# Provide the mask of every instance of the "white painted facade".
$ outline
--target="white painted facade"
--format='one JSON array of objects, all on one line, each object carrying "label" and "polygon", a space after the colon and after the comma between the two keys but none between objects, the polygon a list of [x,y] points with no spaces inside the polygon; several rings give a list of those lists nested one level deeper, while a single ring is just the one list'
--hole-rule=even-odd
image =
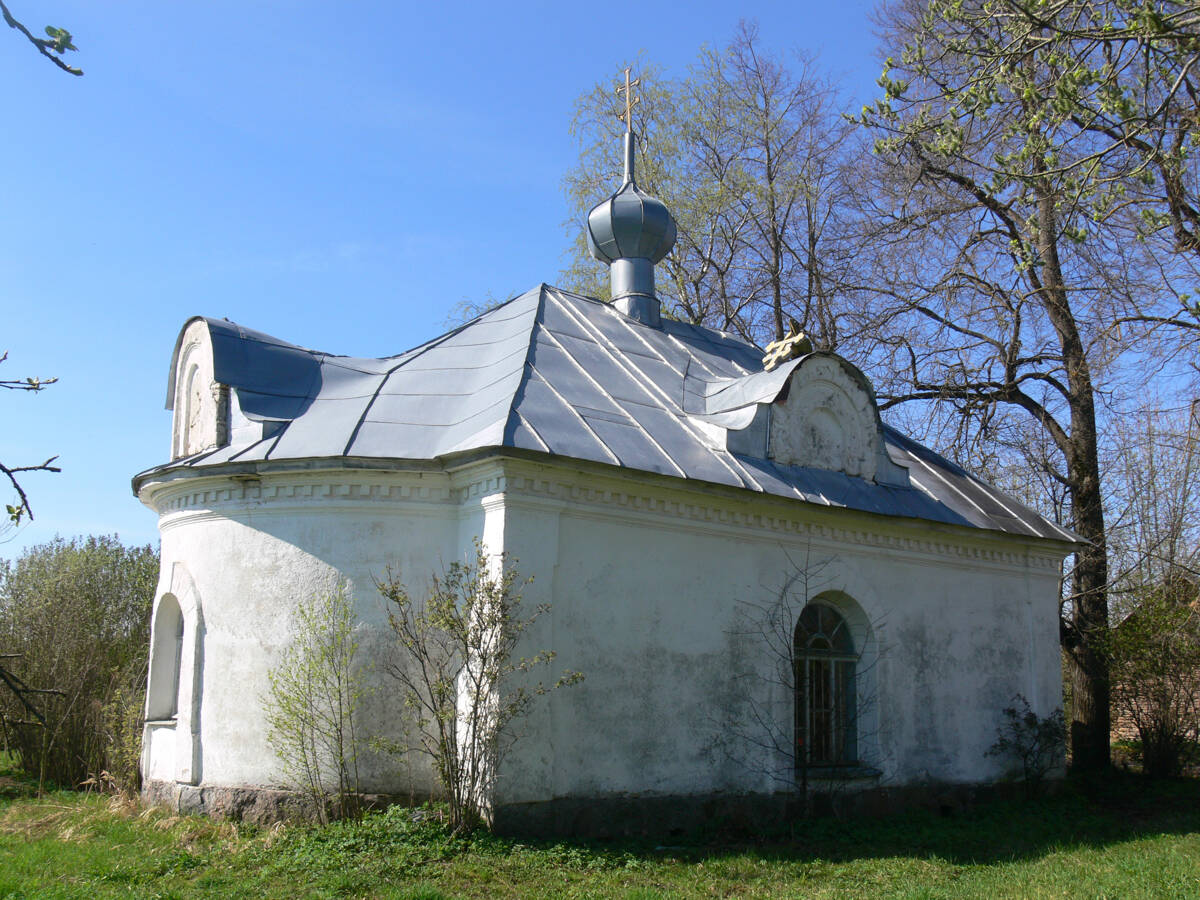
[{"label": "white painted facade", "polygon": [[[860,757],[873,785],[988,782],[1003,776],[1006,762],[985,756],[1007,705],[1019,693],[1042,715],[1060,706],[1057,630],[1060,546],[992,532],[832,509],[604,466],[497,455],[456,465],[429,464],[409,471],[259,463],[256,471],[229,476],[184,470],[143,484],[140,496],[161,515],[162,550],[143,769],[148,779],[211,787],[283,787],[277,760],[267,741],[263,705],[269,673],[287,644],[295,602],[348,581],[362,622],[361,644],[369,655],[388,641],[386,615],[373,583],[391,565],[418,595],[430,576],[452,560],[467,560],[479,535],[491,553],[509,552],[521,574],[535,576],[524,599],[553,606],[528,636],[530,647],[556,650],[556,666],[583,672],[584,683],[554,693],[536,710],[503,767],[494,804],[535,803],[561,798],[769,793],[781,787],[764,773],[782,764],[746,747],[730,749],[726,723],[751,699],[788,728],[794,698],[765,686],[779,660],[745,628],[746,603],[766,603],[798,569],[820,570],[808,592],[842,611],[860,648]],[[418,762],[401,772],[390,759],[364,759],[364,790],[422,795],[432,788],[429,768]],[[365,732],[397,736],[402,713],[386,677],[375,675],[380,688],[362,717]],[[763,671],[756,698],[746,697],[730,673]],[[175,640],[174,603],[183,619],[182,642]]]},{"label": "white painted facade", "polygon": [[[1004,778],[1012,762],[988,756],[1006,707],[1020,694],[1042,716],[1061,705],[1058,621],[1060,563],[1071,543],[998,530],[993,523],[1022,515],[995,491],[987,494],[991,527],[877,513],[723,485],[676,475],[504,446],[483,446],[422,460],[353,457],[239,458],[237,448],[261,447],[289,423],[243,413],[238,390],[217,382],[211,324],[197,318],[181,334],[168,390],[174,412],[172,463],[137,477],[139,497],[160,516],[162,568],[155,603],[142,772],[161,797],[203,789],[288,788],[268,736],[264,705],[271,673],[292,639],[296,604],[346,583],[354,602],[370,694],[357,724],[360,736],[402,739],[405,719],[397,685],[383,671],[396,652],[376,583],[390,568],[418,598],[450,562],[471,560],[476,538],[535,580],[524,591],[525,604],[551,606],[524,638],[523,655],[553,649],[556,669],[583,672],[584,682],[540,698],[500,771],[490,803],[497,810],[579,801],[775,794],[793,779],[798,702],[790,655],[797,614],[811,601],[836,611],[849,629],[853,652],[854,766],[808,773],[858,788],[984,784]],[[937,488],[976,503],[920,455],[889,455],[868,380],[833,353],[810,353],[782,370],[701,382],[695,413],[677,412],[683,427],[726,456],[835,473],[897,510]],[[423,798],[436,790],[428,760],[403,761],[366,754],[359,760],[364,791]],[[204,454],[225,447],[223,461],[208,466]],[[918,484],[909,464],[935,473]],[[787,607],[776,628],[763,617]]]}]

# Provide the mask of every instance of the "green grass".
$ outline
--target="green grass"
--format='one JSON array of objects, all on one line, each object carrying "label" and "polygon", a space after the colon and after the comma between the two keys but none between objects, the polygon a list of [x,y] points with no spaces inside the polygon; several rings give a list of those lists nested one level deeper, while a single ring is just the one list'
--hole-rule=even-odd
[{"label": "green grass", "polygon": [[711,840],[667,847],[646,843],[520,842],[488,836],[450,838],[432,815],[398,808],[368,816],[361,824],[263,829],[170,814],[108,797],[61,793],[35,799],[26,785],[0,773],[0,898],[209,897],[371,897],[431,900],[454,897],[586,897],[643,899],[666,897],[983,897],[1200,898],[1200,781],[1151,783],[1124,775],[1107,780],[1103,797],[1074,784],[1056,797],[1034,802],[996,802],[951,817],[919,812],[877,821],[814,820],[768,840]]}]

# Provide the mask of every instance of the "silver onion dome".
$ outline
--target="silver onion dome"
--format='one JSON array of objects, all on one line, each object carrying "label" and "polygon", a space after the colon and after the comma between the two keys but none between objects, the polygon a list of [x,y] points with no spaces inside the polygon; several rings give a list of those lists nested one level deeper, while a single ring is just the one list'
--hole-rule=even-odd
[{"label": "silver onion dome", "polygon": [[624,136],[624,179],[619,191],[590,210],[587,223],[587,241],[591,256],[610,266],[613,302],[623,313],[650,325],[659,325],[659,303],[655,294],[654,265],[666,256],[676,241],[676,223],[664,203],[638,189],[634,176],[634,134],[628,130]]},{"label": "silver onion dome", "polygon": [[626,258],[648,259],[652,264],[661,261],[671,249],[676,239],[676,225],[665,204],[637,187],[633,173],[633,133],[625,132],[625,172],[623,184],[617,192],[593,208],[588,216],[588,246],[593,257],[610,265],[619,259]]}]

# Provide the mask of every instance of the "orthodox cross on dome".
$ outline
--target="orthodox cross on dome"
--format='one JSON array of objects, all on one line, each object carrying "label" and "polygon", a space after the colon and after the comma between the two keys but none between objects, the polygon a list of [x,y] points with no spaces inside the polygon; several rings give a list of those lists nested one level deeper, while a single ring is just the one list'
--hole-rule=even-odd
[{"label": "orthodox cross on dome", "polygon": [[640,77],[631,80],[631,66],[624,69],[625,82],[624,86],[619,86],[615,89],[618,96],[623,96],[625,103],[625,110],[623,114],[618,114],[618,119],[625,123],[627,132],[632,132],[632,109],[641,102],[641,97],[634,95],[633,88],[640,86]]}]

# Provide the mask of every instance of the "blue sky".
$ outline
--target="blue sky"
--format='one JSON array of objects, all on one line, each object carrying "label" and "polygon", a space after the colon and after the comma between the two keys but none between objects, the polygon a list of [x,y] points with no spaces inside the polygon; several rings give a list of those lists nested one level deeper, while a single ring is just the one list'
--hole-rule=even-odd
[{"label": "blue sky", "polygon": [[57,453],[63,473],[25,478],[37,519],[0,537],[0,558],[60,534],[117,533],[128,542],[157,541],[156,517],[130,494],[130,476],[167,459],[171,416],[164,408],[167,369],[177,331],[192,314],[222,316],[304,346],[362,356],[392,355],[439,333],[454,305],[554,282],[565,263],[567,205],[559,183],[578,153],[568,130],[574,99],[641,51],[673,73],[687,67],[703,44],[726,44],[743,18],[756,21],[768,50],[813,52],[856,102],[870,99],[879,68],[868,2],[703,2],[454,4],[261,2],[10,2],[10,9],[34,31],[56,24],[74,33],[82,79],[61,73],[7,28],[0,33],[0,83],[5,84],[7,137],[0,145],[0,297],[0,349],[10,351],[0,377],[57,376],[60,382],[39,394],[0,393],[0,461],[32,464]]}]

